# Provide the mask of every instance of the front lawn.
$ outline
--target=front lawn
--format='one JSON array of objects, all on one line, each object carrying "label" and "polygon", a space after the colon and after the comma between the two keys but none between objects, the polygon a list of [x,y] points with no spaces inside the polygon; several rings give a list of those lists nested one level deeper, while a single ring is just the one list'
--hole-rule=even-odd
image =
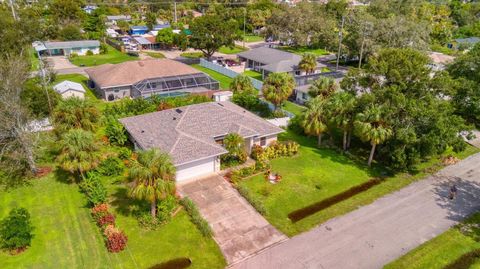
[{"label": "front lawn", "polygon": [[202,52],[185,52],[180,54],[181,57],[190,58],[202,58],[204,56]]},{"label": "front lawn", "polygon": [[[347,213],[356,209],[360,206],[368,204],[387,194],[400,189],[413,182],[420,179],[442,167],[438,158],[433,159],[418,166],[418,172],[412,175],[408,174],[401,174],[388,178],[383,182],[363,192],[303,219],[295,223],[291,222],[287,215],[293,211],[300,209],[340,193],[380,175],[381,168],[369,169],[366,165],[366,161],[359,163],[332,149],[316,148],[316,138],[309,138],[295,134],[289,131],[279,136],[279,140],[295,140],[301,145],[299,153],[296,157],[285,157],[271,160],[272,172],[282,175],[282,181],[275,185],[265,181],[262,174],[242,181],[239,184],[261,203],[266,210],[265,216],[267,220],[288,236],[292,236],[310,229],[317,225],[337,216]],[[463,158],[477,152],[478,149],[468,146],[466,151],[455,156]]]},{"label": "front lawn", "polygon": [[79,66],[93,66],[100,65],[108,63],[115,64],[133,60],[138,60],[138,57],[133,56],[123,53],[108,45],[107,44],[108,50],[107,54],[102,54],[86,56],[79,56],[69,59],[73,64]]},{"label": "front lawn", "polygon": [[287,101],[283,103],[282,108],[287,111],[297,116],[301,115],[306,109],[306,107],[299,105],[289,101]]},{"label": "front lawn", "polygon": [[207,74],[220,83],[220,88],[223,89],[230,89],[230,85],[233,79],[224,75],[209,69],[201,66],[198,64],[191,65],[191,66]]},{"label": "front lawn", "polygon": [[286,47],[280,47],[281,50],[287,51],[293,53],[303,55],[301,54],[307,53],[311,53],[317,56],[320,56],[330,54],[324,49],[318,48],[300,47],[288,47],[284,46]]},{"label": "front lawn", "polygon": [[264,37],[258,35],[252,34],[246,34],[243,39],[244,41],[248,43],[253,42],[259,42],[264,41]]},{"label": "front lawn", "polygon": [[[443,268],[448,264],[454,261],[466,253],[476,249],[480,249],[480,242],[475,241],[472,237],[466,235],[461,232],[458,226],[451,228],[442,234],[428,241],[396,260],[388,264],[383,268],[388,269],[400,269],[404,268],[417,269],[439,269]],[[478,223],[480,220],[480,214],[476,214],[469,219]],[[480,265],[480,261],[477,261],[475,265]]]},{"label": "front lawn", "polygon": [[263,81],[262,74],[262,73],[252,70],[246,70],[242,73],[245,74],[247,76],[251,77],[260,81]]},{"label": "front lawn", "polygon": [[218,52],[220,53],[227,54],[236,54],[247,50],[248,49],[240,46],[237,46],[237,45],[232,48],[223,46],[220,48]]},{"label": "front lawn", "polygon": [[159,52],[145,52],[145,54],[153,58],[162,59],[160,58],[165,58],[165,55]]}]

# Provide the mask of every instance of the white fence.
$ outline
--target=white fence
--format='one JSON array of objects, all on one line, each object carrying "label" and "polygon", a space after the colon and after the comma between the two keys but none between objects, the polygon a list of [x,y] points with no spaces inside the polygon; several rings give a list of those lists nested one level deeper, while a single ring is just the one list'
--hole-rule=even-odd
[{"label": "white fence", "polygon": [[[201,66],[209,69],[224,75],[228,77],[233,78],[239,75],[241,75],[240,74],[230,69],[226,68],[222,66],[208,61],[202,58],[201,60],[200,58],[200,64]],[[261,90],[263,86],[263,82],[253,78],[249,77],[251,81],[254,88],[260,91]]]}]

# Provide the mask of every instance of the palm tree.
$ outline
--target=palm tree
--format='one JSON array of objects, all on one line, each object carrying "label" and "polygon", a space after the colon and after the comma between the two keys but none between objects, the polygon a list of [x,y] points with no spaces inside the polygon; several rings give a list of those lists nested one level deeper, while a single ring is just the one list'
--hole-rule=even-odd
[{"label": "palm tree", "polygon": [[320,78],[314,81],[310,87],[308,92],[310,96],[314,98],[318,96],[320,96],[325,99],[329,97],[333,94],[339,89],[339,85],[336,83],[334,79],[327,77],[320,77]]},{"label": "palm tree", "polygon": [[304,116],[301,122],[301,126],[303,127],[306,134],[318,136],[318,145],[320,148],[322,141],[322,137],[323,133],[327,130],[327,115],[325,107],[326,103],[325,100],[318,98],[313,98],[308,104],[308,108],[305,112]]},{"label": "palm tree", "polygon": [[247,93],[251,93],[256,91],[249,77],[245,75],[241,74],[240,75],[235,77],[232,81],[230,85],[230,89],[232,90],[234,94]]},{"label": "palm tree", "polygon": [[167,196],[175,193],[175,174],[176,170],[168,154],[162,152],[157,149],[152,149],[145,151],[139,152],[137,161],[129,171],[129,179],[134,182],[130,191],[130,195],[138,199],[143,199],[149,201],[151,204],[151,213],[152,217],[156,217],[157,205],[157,199],[165,199]]},{"label": "palm tree", "polygon": [[80,176],[83,178],[84,173],[95,168],[98,164],[99,160],[98,146],[95,141],[93,133],[80,129],[72,129],[63,136],[62,144],[62,148],[58,158],[61,167],[65,170],[70,172],[75,176]]},{"label": "palm tree", "polygon": [[231,133],[227,135],[226,135],[223,140],[223,144],[225,148],[229,153],[228,154],[229,156],[237,158],[242,154],[245,152],[245,141],[243,137],[236,133]]},{"label": "palm tree", "polygon": [[354,116],[355,118],[356,100],[353,95],[346,92],[340,92],[332,95],[328,102],[327,107],[328,113],[331,120],[331,123],[343,131],[343,149],[344,151],[348,150],[350,134],[353,128]]},{"label": "palm tree", "polygon": [[59,103],[53,113],[53,124],[55,125],[55,129],[58,134],[64,133],[72,128],[78,129],[83,129],[89,131],[93,131],[94,127],[97,122],[99,118],[99,112],[97,108],[90,102],[86,100],[73,97],[75,98],[69,98]]},{"label": "palm tree", "polygon": [[295,82],[293,78],[290,74],[286,73],[270,73],[265,80],[262,88],[262,92],[265,99],[270,102],[275,106],[275,110],[291,95],[295,86]]},{"label": "palm tree", "polygon": [[384,115],[383,108],[379,106],[373,105],[366,109],[366,111],[358,114],[354,123],[355,129],[357,133],[363,141],[369,141],[372,147],[368,161],[368,166],[372,166],[371,165],[375,151],[377,145],[382,143],[388,139],[394,134],[392,130],[384,119]]},{"label": "palm tree", "polygon": [[317,60],[315,55],[310,53],[304,53],[301,60],[299,63],[299,69],[305,71],[307,75],[308,74],[314,73],[317,66]]}]

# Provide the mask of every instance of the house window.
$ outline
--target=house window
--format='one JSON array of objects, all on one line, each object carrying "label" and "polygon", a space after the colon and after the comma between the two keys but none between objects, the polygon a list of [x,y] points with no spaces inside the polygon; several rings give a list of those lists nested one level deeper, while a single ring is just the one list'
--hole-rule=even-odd
[{"label": "house window", "polygon": [[260,140],[260,146],[266,146],[266,137],[261,137]]}]

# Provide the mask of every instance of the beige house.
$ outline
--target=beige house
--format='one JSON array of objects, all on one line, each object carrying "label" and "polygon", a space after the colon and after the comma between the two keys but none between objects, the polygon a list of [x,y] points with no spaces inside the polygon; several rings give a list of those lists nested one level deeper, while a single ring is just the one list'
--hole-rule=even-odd
[{"label": "beige house", "polygon": [[54,91],[61,95],[63,99],[64,99],[72,97],[78,97],[76,98],[84,99],[85,92],[86,92],[83,86],[79,83],[74,82],[66,80],[57,84],[53,87]]},{"label": "beige house", "polygon": [[220,156],[227,152],[223,146],[223,138],[230,133],[236,133],[244,138],[247,152],[251,152],[253,145],[258,145],[265,147],[277,139],[277,135],[284,130],[246,110],[228,101],[224,102],[210,102],[171,109],[137,116],[120,119],[120,121],[125,127],[136,149],[145,150],[152,148],[157,148],[165,152],[169,153],[177,170],[176,181],[184,181],[199,178],[220,171]]}]

